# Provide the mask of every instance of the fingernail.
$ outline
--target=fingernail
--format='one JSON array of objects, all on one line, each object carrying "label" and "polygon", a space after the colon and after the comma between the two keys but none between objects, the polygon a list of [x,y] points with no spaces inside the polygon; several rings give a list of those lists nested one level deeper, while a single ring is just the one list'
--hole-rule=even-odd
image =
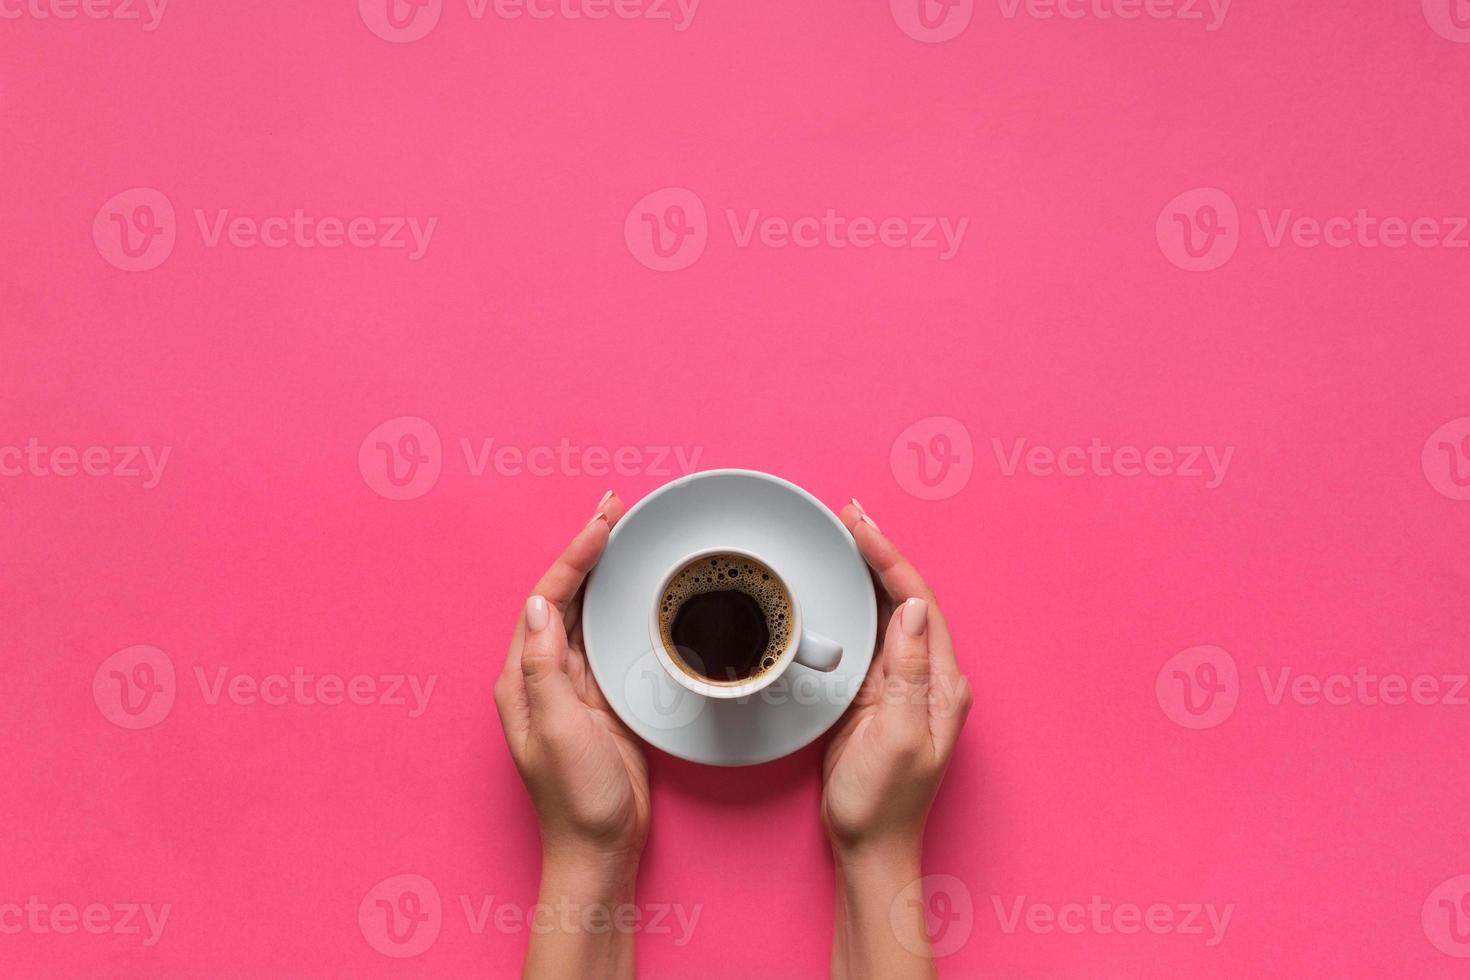
[{"label": "fingernail", "polygon": [[881,528],[867,514],[865,510],[858,500],[855,497],[850,499],[851,504],[857,509],[861,521],[869,525],[881,533]]},{"label": "fingernail", "polygon": [[595,513],[589,522],[595,521],[598,517],[604,516],[603,509],[606,505],[613,495],[613,490],[607,490],[598,502]]},{"label": "fingernail", "polygon": [[532,595],[527,601],[525,608],[525,617],[527,626],[530,632],[537,633],[545,629],[549,621],[549,610],[545,598],[538,595]]},{"label": "fingernail", "polygon": [[904,603],[900,618],[900,626],[904,633],[913,638],[924,634],[927,622],[927,602],[920,598],[910,598]]}]

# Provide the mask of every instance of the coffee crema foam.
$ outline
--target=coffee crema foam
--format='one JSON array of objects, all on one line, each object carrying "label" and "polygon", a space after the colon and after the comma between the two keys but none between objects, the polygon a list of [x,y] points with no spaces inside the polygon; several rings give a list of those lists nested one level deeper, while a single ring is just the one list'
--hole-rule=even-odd
[{"label": "coffee crema foam", "polygon": [[[666,649],[674,653],[674,662],[698,679],[711,683],[744,684],[776,666],[788,646],[791,635],[791,603],[784,588],[769,568],[758,562],[739,555],[726,553],[710,555],[697,559],[680,570],[666,587],[660,601],[659,618],[660,635]],[[769,632],[769,640],[756,670],[746,677],[733,680],[715,678],[701,673],[695,665],[683,662],[684,652],[678,649],[672,637],[672,627],[679,611],[688,600],[698,595],[724,590],[737,590],[749,596],[759,605]]]}]

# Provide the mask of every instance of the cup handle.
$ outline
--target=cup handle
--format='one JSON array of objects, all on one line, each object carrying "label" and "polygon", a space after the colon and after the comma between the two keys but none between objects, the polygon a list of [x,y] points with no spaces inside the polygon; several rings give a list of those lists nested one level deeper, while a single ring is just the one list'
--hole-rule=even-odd
[{"label": "cup handle", "polygon": [[843,653],[843,647],[835,641],[810,631],[803,631],[794,659],[808,668],[822,672],[830,672],[838,666]]}]

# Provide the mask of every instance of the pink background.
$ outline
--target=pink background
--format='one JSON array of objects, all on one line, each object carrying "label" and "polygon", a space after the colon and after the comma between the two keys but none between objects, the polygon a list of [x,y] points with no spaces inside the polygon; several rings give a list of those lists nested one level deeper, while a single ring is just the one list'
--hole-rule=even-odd
[{"label": "pink background", "polygon": [[[674,473],[623,476],[470,474],[460,444],[699,447],[699,467],[751,466],[792,478],[835,508],[854,493],[927,575],[950,617],[977,704],[930,823],[925,870],[958,878],[973,932],[943,966],[949,976],[1463,976],[1469,963],[1436,948],[1420,910],[1439,885],[1470,870],[1470,786],[1463,777],[1467,706],[1270,703],[1257,672],[1451,674],[1466,670],[1468,504],[1437,491],[1419,456],[1432,431],[1470,412],[1465,250],[1270,246],[1255,214],[1464,216],[1470,47],[1437,34],[1416,0],[1301,5],[1238,0],[1218,31],[1190,20],[1044,19],[983,2],[952,41],[914,41],[885,4],[702,2],[693,21],[474,18],[455,0],[423,40],[398,44],[374,36],[353,3],[172,3],[154,31],[116,20],[5,19],[0,32],[0,446],[171,446],[162,481],[22,472],[0,478],[0,902],[172,904],[164,937],[0,932],[0,974],[11,976],[516,976],[526,933],[470,930],[459,897],[527,906],[536,893],[536,830],[489,697],[522,596],[610,484],[632,502]],[[722,773],[653,756],[654,823],[638,900],[703,907],[691,942],[640,936],[646,977],[819,976],[827,969],[832,903],[814,748],[763,768]],[[429,250],[205,247],[193,211],[439,218]],[[737,247],[724,215],[968,216],[964,245],[950,262],[924,249]],[[206,702],[193,672],[289,673],[438,675],[428,709]],[[1227,478],[1004,475],[990,440],[1059,446],[1234,446]],[[1088,902],[1235,905],[1225,937],[1004,931],[994,904]],[[379,880],[407,872],[432,880],[445,904],[439,938],[415,958],[381,956],[358,929],[358,905]],[[636,260],[623,228],[635,201],[665,186],[692,190],[708,210],[707,249],[688,269],[655,273]],[[92,693],[103,660],[138,643],[162,649],[178,671],[176,702],[160,724],[134,732],[109,722]],[[103,203],[135,186],[159,190],[178,212],[173,254],[146,273],[116,269],[91,236]],[[1154,688],[1166,660],[1200,644],[1222,647],[1238,665],[1237,707],[1217,728],[1174,724]],[[1183,271],[1155,230],[1166,203],[1198,187],[1222,189],[1240,210],[1237,251],[1214,272]],[[421,416],[443,439],[440,479],[412,501],[375,494],[358,449],[376,425]],[[889,452],[900,432],[935,415],[957,418],[973,439],[970,480],[944,500],[922,500]]]}]

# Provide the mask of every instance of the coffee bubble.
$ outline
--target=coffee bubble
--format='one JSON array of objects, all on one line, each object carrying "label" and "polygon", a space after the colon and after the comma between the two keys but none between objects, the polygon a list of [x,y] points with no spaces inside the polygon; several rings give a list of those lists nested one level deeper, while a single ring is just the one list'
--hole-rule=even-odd
[{"label": "coffee bubble", "polygon": [[[717,553],[698,558],[682,568],[671,578],[659,600],[659,632],[666,649],[676,655],[672,658],[682,669],[701,680],[716,683],[744,683],[776,667],[789,646],[792,634],[792,603],[784,587],[768,567],[753,559],[733,553]],[[692,656],[674,642],[674,625],[685,604],[693,598],[711,592],[740,591],[758,605],[767,630],[766,644],[753,670],[740,677],[720,677],[683,662],[686,657],[704,668],[696,650]]]}]

